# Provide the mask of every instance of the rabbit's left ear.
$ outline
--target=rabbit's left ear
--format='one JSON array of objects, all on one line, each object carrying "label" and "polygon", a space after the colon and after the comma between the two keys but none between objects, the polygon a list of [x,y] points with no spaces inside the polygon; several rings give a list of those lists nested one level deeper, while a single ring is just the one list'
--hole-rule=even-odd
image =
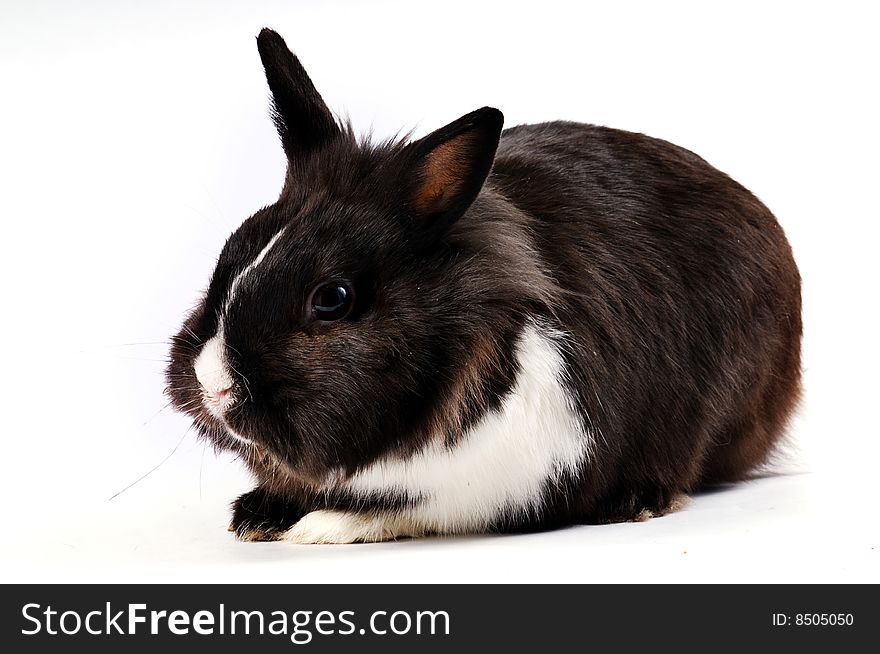
[{"label": "rabbit's left ear", "polygon": [[406,191],[406,203],[411,211],[428,229],[441,231],[456,221],[467,209],[477,196],[491,169],[503,124],[503,114],[497,109],[485,107],[468,114],[406,147],[406,154],[409,158]]},{"label": "rabbit's left ear", "polygon": [[291,159],[318,148],[340,135],[339,126],[297,58],[288,48],[281,36],[265,27],[257,38],[258,48],[274,103],[274,120],[287,157]]}]

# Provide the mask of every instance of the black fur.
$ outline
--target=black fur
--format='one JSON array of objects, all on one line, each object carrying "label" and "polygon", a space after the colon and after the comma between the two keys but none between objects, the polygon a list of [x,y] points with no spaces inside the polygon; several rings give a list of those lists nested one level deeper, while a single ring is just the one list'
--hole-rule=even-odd
[{"label": "black fur", "polygon": [[[564,355],[570,391],[586,428],[595,436],[597,449],[584,469],[545,488],[541,511],[503,516],[489,528],[506,531],[634,519],[646,510],[661,515],[677,495],[711,483],[741,479],[766,460],[795,406],[799,394],[801,321],[800,279],[784,234],[769,210],[747,190],[687,150],[643,135],[564,121],[502,129],[502,116],[496,109],[480,109],[413,143],[359,143],[348,127],[337,124],[300,65],[276,33],[264,29],[257,42],[274,98],[279,133],[290,163],[280,200],[249,218],[224,246],[206,295],[176,337],[167,377],[170,397],[218,447],[239,451],[260,483],[234,505],[233,529],[276,537],[306,513],[319,508],[382,511],[418,503],[419,497],[351,497],[327,484],[385,456],[404,457],[440,434],[451,447],[485,413],[497,409],[517,377],[514,345],[527,320],[538,320],[568,334]],[[192,365],[203,343],[216,332],[222,314],[237,403],[224,418],[231,429],[256,443],[252,447],[236,439],[204,408]],[[345,280],[355,288],[356,306],[347,320],[315,323],[306,305],[311,289],[326,280]],[[285,232],[253,274],[245,277],[226,309],[232,281],[285,225]]]}]

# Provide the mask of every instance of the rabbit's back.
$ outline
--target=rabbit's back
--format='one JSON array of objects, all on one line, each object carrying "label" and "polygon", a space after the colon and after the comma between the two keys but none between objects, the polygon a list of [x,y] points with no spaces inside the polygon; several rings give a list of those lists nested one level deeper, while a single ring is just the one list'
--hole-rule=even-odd
[{"label": "rabbit's back", "polygon": [[516,127],[503,132],[489,185],[524,213],[542,263],[561,290],[555,316],[571,341],[565,352],[570,383],[585,422],[600,432],[600,452],[585,477],[600,481],[607,470],[619,471],[629,479],[609,478],[607,485],[590,483],[584,511],[604,520],[629,513],[628,502],[651,505],[626,491],[618,498],[616,488],[646,488],[648,495],[658,494],[657,509],[669,501],[663,490],[741,478],[764,461],[780,436],[798,397],[800,370],[800,279],[787,240],[771,212],[745,188],[684,148],[639,134],[574,123],[558,122]]}]

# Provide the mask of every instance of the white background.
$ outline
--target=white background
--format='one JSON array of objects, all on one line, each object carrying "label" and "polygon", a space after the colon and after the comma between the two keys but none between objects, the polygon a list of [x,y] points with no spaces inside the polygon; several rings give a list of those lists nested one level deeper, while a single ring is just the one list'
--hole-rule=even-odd
[{"label": "white background", "polygon": [[[0,555],[1,581],[803,581],[880,581],[878,561],[877,291],[878,181],[878,22],[866,3],[795,3],[559,3],[535,3],[183,2],[3,3],[0,13],[0,190],[2,310],[0,372],[3,522]],[[775,212],[790,238],[803,275],[805,399],[777,474],[694,499],[685,511],[646,523],[574,528],[527,536],[486,536],[350,546],[305,546],[237,543],[226,530],[228,503],[251,483],[238,465],[195,440],[186,420],[165,408],[162,373],[167,341],[206,283],[224,238],[249,214],[278,197],[285,163],[267,112],[267,92],[254,37],[265,24],[278,30],[298,54],[330,106],[381,138],[414,126],[420,135],[484,104],[502,108],[508,125],[563,118],[646,132],[692,149],[751,189]],[[162,462],[153,472],[112,500],[108,499]]]}]

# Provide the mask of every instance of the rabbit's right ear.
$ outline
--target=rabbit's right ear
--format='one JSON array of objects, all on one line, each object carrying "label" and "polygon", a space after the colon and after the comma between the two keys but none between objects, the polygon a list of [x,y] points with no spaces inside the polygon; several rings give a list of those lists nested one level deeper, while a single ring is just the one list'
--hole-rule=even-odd
[{"label": "rabbit's right ear", "polygon": [[272,30],[264,27],[257,39],[258,49],[273,98],[274,108],[273,117],[287,157],[292,159],[320,147],[341,134],[339,126],[297,58],[288,48],[281,36]]},{"label": "rabbit's right ear", "polygon": [[404,189],[406,204],[419,221],[426,234],[437,236],[461,217],[478,195],[492,167],[504,120],[503,114],[496,108],[484,107],[463,116],[455,121],[408,145],[403,154],[408,157],[409,171],[404,177]]}]

